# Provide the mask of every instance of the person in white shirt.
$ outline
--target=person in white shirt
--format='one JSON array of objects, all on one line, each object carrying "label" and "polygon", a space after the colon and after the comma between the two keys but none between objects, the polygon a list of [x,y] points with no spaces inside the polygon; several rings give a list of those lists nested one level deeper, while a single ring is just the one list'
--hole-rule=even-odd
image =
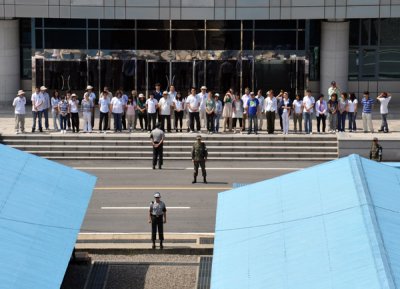
[{"label": "person in white shirt", "polygon": [[263,95],[262,94],[262,90],[258,90],[256,97],[257,98],[259,102],[259,106],[260,112],[258,116],[258,122],[259,122],[258,126],[258,130],[261,131],[262,131],[263,125],[263,121],[265,117],[264,102],[265,99]]},{"label": "person in white shirt", "polygon": [[91,119],[92,109],[94,105],[92,101],[89,97],[89,94],[85,93],[84,98],[81,103],[81,106],[83,114],[83,132],[87,132],[91,133],[92,132]]},{"label": "person in white shirt", "polygon": [[23,90],[19,90],[17,94],[17,98],[16,96],[13,101],[13,105],[15,109],[15,126],[16,134],[23,133],[24,133],[25,129],[25,112],[26,114],[25,108],[26,102],[25,93]]},{"label": "person in white shirt", "polygon": [[247,109],[248,105],[247,105],[249,100],[251,96],[250,95],[250,90],[247,86],[247,88],[245,88],[245,91],[241,98],[241,99],[243,103],[243,107],[244,111],[243,114],[242,127],[242,131],[245,131],[246,125],[246,119],[248,119]]},{"label": "person in white shirt", "polygon": [[[168,93],[168,96],[172,104],[173,104],[177,94],[177,92],[174,85],[170,85]],[[171,122],[173,125],[173,129],[175,129],[176,131],[175,120],[175,113],[172,113],[171,111]]]},{"label": "person in white shirt", "polygon": [[297,123],[298,125],[300,134],[301,132],[302,134],[302,123],[303,107],[303,103],[301,99],[299,94],[297,94],[294,101],[293,102],[292,109],[293,107],[293,112],[294,132],[297,133]]},{"label": "person in white shirt", "polygon": [[201,127],[205,128],[207,120],[206,119],[206,101],[208,97],[207,88],[206,86],[202,86],[201,89],[200,93],[197,94],[197,95],[200,99],[200,111],[199,109],[200,115]]},{"label": "person in white shirt", "polygon": [[377,98],[378,101],[380,101],[380,108],[381,120],[381,125],[380,130],[377,131],[387,133],[389,132],[387,120],[388,110],[388,105],[391,99],[391,95],[386,92],[382,92]]},{"label": "person in white shirt", "polygon": [[289,96],[287,92],[285,92],[284,91],[283,96],[281,103],[282,113],[282,118],[283,134],[286,134],[286,136],[289,132],[289,119],[291,108],[291,102],[289,98]]},{"label": "person in white shirt", "polygon": [[111,99],[109,95],[108,91],[104,91],[100,94],[99,105],[100,116],[99,123],[99,131],[105,133],[109,126],[109,119],[110,107]]},{"label": "person in white shirt", "polygon": [[93,91],[93,87],[90,85],[88,85],[86,89],[86,91],[84,97],[84,99],[86,94],[90,95],[89,96],[89,99],[92,101],[93,105],[91,113],[91,127],[94,128],[95,114],[95,110],[96,96],[94,92]]},{"label": "person in white shirt", "polygon": [[58,120],[58,123],[60,119],[59,116],[58,103],[60,100],[59,90],[54,90],[53,95],[51,99],[51,105],[52,111],[51,109],[53,121],[53,127],[55,131],[59,131],[57,123]]},{"label": "person in white shirt", "polygon": [[167,123],[167,132],[171,132],[171,113],[172,103],[171,99],[170,99],[167,91],[163,91],[163,96],[160,100],[158,104],[160,116],[161,116],[161,120],[160,127],[161,125],[161,130],[165,132],[165,123]]},{"label": "person in white shirt", "polygon": [[275,122],[277,107],[277,100],[275,96],[274,95],[273,90],[271,90],[267,92],[267,96],[264,101],[264,110],[266,114],[267,124],[267,130],[268,134],[273,134],[275,129]]},{"label": "person in white shirt", "polygon": [[75,132],[79,133],[79,99],[78,101],[77,96],[74,92],[71,96],[71,98],[69,101],[69,105],[70,109],[69,110],[71,114],[72,128],[72,132],[75,133]]},{"label": "person in white shirt", "polygon": [[319,134],[320,132],[320,124],[322,120],[322,132],[325,133],[326,125],[326,120],[328,112],[328,105],[326,101],[324,100],[324,96],[322,93],[319,97],[319,99],[316,103],[315,107],[317,120],[317,130]]},{"label": "person in white shirt", "polygon": [[350,93],[350,96],[348,102],[348,113],[349,127],[348,125],[349,132],[356,132],[357,128],[356,127],[356,123],[357,107],[358,101],[356,96],[355,93]]},{"label": "person in white shirt", "polygon": [[32,115],[33,119],[32,128],[32,133],[34,133],[36,129],[36,120],[37,118],[38,122],[39,131],[42,132],[42,118],[44,107],[44,97],[42,93],[40,92],[40,88],[37,87],[31,97],[32,107]]},{"label": "person in white shirt", "polygon": [[154,94],[150,94],[150,98],[146,100],[147,119],[148,128],[148,132],[151,132],[156,126],[157,113],[158,101],[154,98]]},{"label": "person in white shirt", "polygon": [[41,86],[40,90],[43,95],[44,99],[44,105],[43,114],[45,122],[45,129],[48,130],[49,130],[49,122],[48,113],[49,109],[51,106],[50,97],[48,93],[47,94],[47,89],[45,86]]},{"label": "person in white shirt", "polygon": [[200,123],[200,118],[199,113],[200,109],[201,101],[200,97],[196,94],[196,90],[193,86],[191,89],[191,93],[186,99],[186,106],[189,112],[190,122],[190,132],[193,133],[195,129],[194,121],[195,122],[196,120],[196,131],[198,131],[199,132],[201,128]]},{"label": "person in white shirt", "polygon": [[311,94],[311,90],[307,89],[309,90],[306,90],[306,94],[303,98],[303,116],[304,120],[305,132],[307,134],[312,134],[312,115],[314,110],[313,109],[315,104],[315,100],[313,96]]},{"label": "person in white shirt", "polygon": [[332,80],[331,85],[328,90],[328,94],[329,100],[331,99],[331,95],[334,93],[336,93],[337,96],[341,95],[341,91],[334,80],[333,82]]},{"label": "person in white shirt", "polygon": [[183,121],[184,109],[184,102],[180,93],[177,93],[173,101],[174,117],[174,126],[177,133],[178,131],[178,122],[180,126],[180,132],[182,132]]},{"label": "person in white shirt", "polygon": [[122,132],[122,115],[124,111],[125,107],[124,102],[122,99],[122,92],[118,90],[115,94],[111,101],[111,111],[113,115],[114,121],[114,132]]}]

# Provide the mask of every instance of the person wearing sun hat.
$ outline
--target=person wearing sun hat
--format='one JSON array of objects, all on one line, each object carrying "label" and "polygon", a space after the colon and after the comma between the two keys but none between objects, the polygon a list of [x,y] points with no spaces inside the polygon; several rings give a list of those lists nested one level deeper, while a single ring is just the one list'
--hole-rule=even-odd
[{"label": "person wearing sun hat", "polygon": [[93,106],[91,110],[91,127],[94,128],[95,112],[95,105],[96,95],[93,91],[93,87],[90,85],[89,84],[86,88],[86,93],[85,91],[84,97],[85,99],[85,95],[88,94],[89,98],[93,104]]},{"label": "person wearing sun hat", "polygon": [[19,90],[16,97],[14,98],[13,105],[15,108],[15,126],[16,134],[23,133],[24,133],[25,127],[24,129],[25,121],[25,108],[26,102],[25,93],[23,90]]},{"label": "person wearing sun hat", "polygon": [[156,241],[156,236],[158,230],[159,239],[160,243],[160,249],[163,249],[164,234],[163,223],[164,225],[167,221],[167,211],[165,203],[160,200],[161,196],[159,192],[155,192],[154,195],[155,201],[150,202],[149,215],[149,221],[152,225],[152,244],[153,242],[152,248],[155,249],[156,247],[155,243]]}]

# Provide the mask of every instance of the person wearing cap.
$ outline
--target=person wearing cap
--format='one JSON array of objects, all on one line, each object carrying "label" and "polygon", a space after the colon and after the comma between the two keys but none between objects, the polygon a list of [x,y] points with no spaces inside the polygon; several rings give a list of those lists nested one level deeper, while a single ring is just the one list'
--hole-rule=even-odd
[{"label": "person wearing cap", "polygon": [[98,104],[100,113],[99,124],[99,131],[105,133],[109,126],[109,116],[111,99],[109,95],[109,91],[104,90],[103,91],[100,95],[99,102]]},{"label": "person wearing cap", "polygon": [[387,120],[388,110],[388,105],[391,99],[391,95],[386,92],[382,92],[377,98],[377,99],[380,103],[381,124],[380,130],[377,131],[387,133],[389,132]]},{"label": "person wearing cap", "polygon": [[197,183],[198,169],[200,165],[202,171],[203,181],[205,183],[207,183],[206,175],[207,177],[205,163],[207,161],[208,153],[206,146],[204,142],[202,142],[202,138],[200,134],[196,137],[196,141],[193,146],[191,151],[192,161],[194,165],[194,172],[193,179],[192,183]]},{"label": "person wearing cap", "polygon": [[[253,130],[256,135],[258,134],[258,123],[257,119],[260,111],[258,98],[255,98],[254,92],[250,92],[250,97],[247,102],[246,108],[245,108],[247,116],[249,121],[248,128],[248,134],[251,134],[252,130]],[[290,107],[289,110],[290,112]]]},{"label": "person wearing cap", "polygon": [[42,93],[40,92],[40,88],[36,87],[35,91],[32,95],[31,97],[32,107],[32,116],[33,120],[32,127],[32,133],[34,133],[36,129],[36,119],[38,119],[38,123],[39,131],[42,132],[42,118],[44,107],[44,97]]},{"label": "person wearing cap", "polygon": [[331,85],[328,90],[328,94],[329,100],[334,92],[337,96],[341,95],[341,91],[337,86],[336,82],[332,80]]},{"label": "person wearing cap", "polygon": [[361,102],[362,106],[363,104],[362,115],[363,127],[364,133],[367,133],[369,129],[373,134],[374,130],[372,120],[372,110],[374,102],[374,100],[369,97],[369,92],[365,90],[364,95],[364,96]]},{"label": "person wearing cap", "polygon": [[165,136],[164,132],[160,129],[160,125],[161,124],[157,123],[154,128],[151,132],[150,137],[152,143],[153,151],[153,161],[152,166],[153,170],[154,170],[157,164],[157,159],[158,161],[158,168],[162,170],[163,160],[163,145],[165,137]]},{"label": "person wearing cap", "polygon": [[369,158],[372,160],[376,160],[374,161],[381,162],[382,160],[382,151],[383,151],[382,147],[378,142],[378,138],[374,137],[373,139],[370,151]]},{"label": "person wearing cap", "polygon": [[23,133],[24,133],[25,129],[25,112],[26,114],[25,108],[26,102],[25,93],[23,90],[19,90],[16,97],[15,97],[13,101],[13,105],[15,109],[15,126],[16,134]]},{"label": "person wearing cap", "polygon": [[245,131],[246,125],[246,119],[248,119],[248,102],[251,96],[250,95],[250,90],[247,86],[245,89],[245,93],[242,95],[241,99],[243,103],[243,110],[244,108],[243,114],[242,127],[242,131]]},{"label": "person wearing cap", "polygon": [[201,127],[204,128],[206,127],[207,120],[206,111],[206,102],[208,97],[207,88],[206,86],[202,86],[200,89],[201,91],[197,95],[200,99],[200,109],[199,111],[200,115]]},{"label": "person wearing cap", "polygon": [[87,132],[91,133],[92,132],[91,119],[92,109],[94,106],[94,104],[90,98],[88,93],[84,93],[84,98],[81,103],[81,106],[83,114],[83,132],[87,133]]},{"label": "person wearing cap", "polygon": [[146,130],[147,130],[148,125],[147,122],[147,116],[146,99],[143,93],[140,93],[137,102],[138,115],[140,127],[142,132]]},{"label": "person wearing cap", "polygon": [[155,249],[156,247],[156,243],[155,245],[157,232],[158,231],[159,238],[160,244],[160,249],[163,249],[164,234],[164,230],[163,226],[167,221],[167,211],[165,203],[160,200],[161,196],[159,192],[156,192],[154,195],[155,201],[150,202],[149,215],[149,223],[151,223],[152,227],[152,248]]},{"label": "person wearing cap", "polygon": [[196,131],[200,132],[201,127],[200,122],[200,118],[199,114],[201,102],[201,100],[198,94],[196,94],[196,90],[193,86],[191,89],[191,93],[186,99],[186,106],[189,112],[190,122],[189,120],[190,126],[190,133],[193,133],[195,129],[195,125],[194,124],[196,120]]},{"label": "person wearing cap", "polygon": [[171,112],[173,108],[173,105],[171,99],[169,98],[168,91],[163,91],[163,96],[160,100],[158,104],[158,108],[161,119],[161,130],[165,132],[165,123],[167,123],[167,130],[170,134],[171,130]]},{"label": "person wearing cap", "polygon": [[91,127],[94,128],[95,114],[95,108],[96,96],[94,92],[93,91],[93,87],[90,85],[89,84],[86,88],[86,93],[85,91],[84,97],[85,99],[85,95],[88,94],[89,98],[93,104],[93,106],[91,112]]},{"label": "person wearing cap", "polygon": [[223,110],[223,106],[221,100],[219,99],[220,95],[217,93],[216,92],[214,96],[215,106],[214,124],[214,132],[217,133],[219,132],[220,120]]},{"label": "person wearing cap", "polygon": [[45,122],[45,129],[48,130],[49,130],[49,122],[48,113],[50,106],[51,108],[50,98],[49,93],[48,95],[47,89],[45,86],[41,86],[40,90],[43,95],[44,99],[43,106],[44,104],[43,113],[43,114]]},{"label": "person wearing cap", "polygon": [[69,110],[71,115],[72,127],[72,132],[75,133],[75,132],[79,133],[79,99],[78,101],[77,96],[74,92],[71,96],[71,98],[69,101]]}]

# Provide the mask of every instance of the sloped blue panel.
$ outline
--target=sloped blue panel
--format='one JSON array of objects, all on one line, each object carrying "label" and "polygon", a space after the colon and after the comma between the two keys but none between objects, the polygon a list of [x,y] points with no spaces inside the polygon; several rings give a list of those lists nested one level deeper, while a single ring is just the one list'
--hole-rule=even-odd
[{"label": "sloped blue panel", "polygon": [[88,206],[96,180],[95,177],[48,160],[40,158],[0,144],[0,254],[1,258],[0,267],[0,288],[27,289],[36,289],[59,288],[62,281]]},{"label": "sloped blue panel", "polygon": [[[396,196],[390,197],[388,193],[370,198],[366,188],[375,186],[365,180],[370,178],[365,171],[377,176],[400,171],[385,165],[367,160],[361,162],[358,155],[347,157],[269,180],[220,193],[218,200],[211,285],[213,289],[226,288],[244,289],[249,288],[288,289],[293,288],[370,289],[397,288],[392,281],[391,269],[400,264],[399,251],[393,234],[399,235],[400,223],[392,214],[400,212],[400,182],[392,175],[381,179],[387,183],[387,188],[398,192]],[[383,213],[374,208],[373,202],[387,208]],[[375,191],[379,189],[383,192],[381,183],[377,181]],[[391,255],[389,265],[384,256],[387,252]],[[379,236],[381,228],[383,239]]]}]

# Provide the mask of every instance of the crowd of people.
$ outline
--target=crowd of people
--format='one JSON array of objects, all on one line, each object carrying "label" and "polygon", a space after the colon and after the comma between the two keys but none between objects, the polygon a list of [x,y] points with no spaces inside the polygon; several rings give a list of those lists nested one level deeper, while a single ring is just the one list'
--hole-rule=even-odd
[{"label": "crowd of people", "polygon": [[[346,131],[346,121],[348,132],[357,132],[356,120],[360,110],[364,132],[374,132],[372,121],[372,111],[375,103],[380,102],[381,126],[379,132],[389,132],[387,120],[388,106],[392,96],[384,91],[374,99],[365,91],[360,102],[354,93],[342,92],[333,80],[326,98],[322,93],[315,98],[310,90],[306,90],[304,97],[297,95],[292,100],[287,91],[282,90],[276,95],[272,89],[265,94],[260,90],[255,93],[246,88],[242,96],[231,88],[222,96],[202,86],[199,93],[193,86],[185,97],[171,85],[168,91],[161,91],[159,82],[155,85],[155,89],[148,97],[134,90],[128,95],[122,88],[112,93],[106,86],[97,98],[92,86],[88,85],[81,101],[76,94],[69,91],[62,95],[55,89],[50,97],[45,86],[39,87],[31,94],[32,110],[32,133],[36,131],[37,125],[40,132],[50,130],[49,119],[51,111],[52,129],[64,134],[68,131],[75,133],[81,132],[80,118],[84,118],[82,132],[91,133],[95,127],[95,119],[98,114],[98,131],[102,133],[112,130],[116,132],[152,131],[159,121],[162,130],[168,132],[200,132],[203,127],[209,134],[218,133],[257,133],[266,126],[267,133],[272,134],[279,130],[284,134],[289,134],[290,116],[293,120],[293,133],[313,134],[312,122],[316,117],[317,133],[333,133]],[[20,90],[12,103],[15,108],[16,134],[25,132],[25,107],[27,102],[24,91]],[[275,128],[275,118],[279,118],[280,129]],[[223,120],[221,129],[219,123]],[[111,129],[111,120],[114,121]]]}]

